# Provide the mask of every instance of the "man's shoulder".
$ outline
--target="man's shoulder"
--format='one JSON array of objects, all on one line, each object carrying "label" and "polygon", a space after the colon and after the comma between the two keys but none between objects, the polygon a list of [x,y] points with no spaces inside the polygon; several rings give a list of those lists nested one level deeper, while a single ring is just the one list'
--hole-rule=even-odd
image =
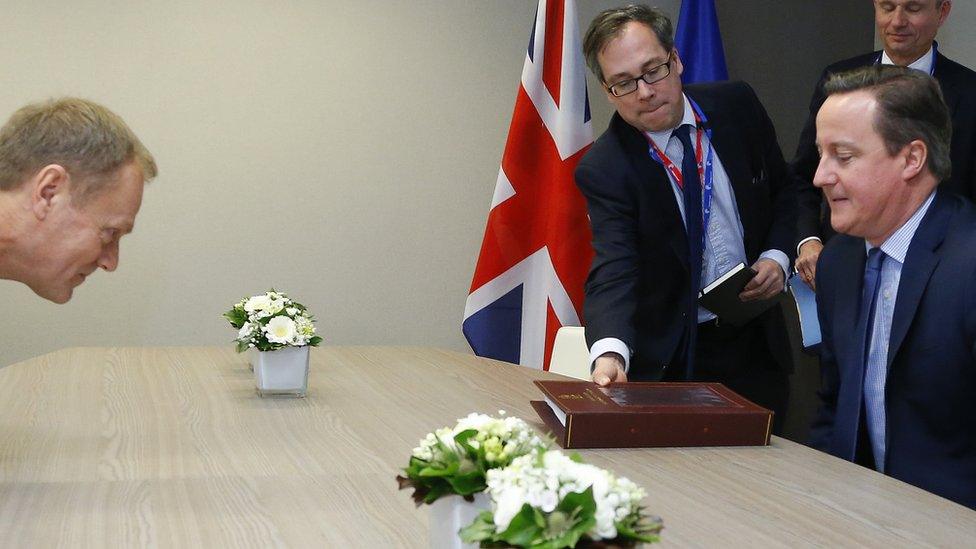
[{"label": "man's shoulder", "polygon": [[741,81],[731,80],[733,81],[722,81],[691,84],[684,86],[683,90],[688,96],[697,101],[702,98],[707,98],[715,100],[720,100],[724,99],[735,100],[747,96],[751,96],[755,97],[755,93],[752,87],[748,83]]},{"label": "man's shoulder", "polygon": [[723,81],[721,82],[714,82],[691,84],[684,87],[684,91],[705,113],[710,118],[719,115],[724,119],[735,120],[742,118],[750,118],[760,110],[762,106],[757,94],[749,84],[743,81]]},{"label": "man's shoulder", "polygon": [[639,132],[624,121],[618,114],[614,113],[607,128],[593,143],[581,159],[579,165],[584,166],[597,164],[601,165],[607,162],[613,162],[621,156],[626,154],[624,142],[639,137]]},{"label": "man's shoulder", "polygon": [[961,250],[965,256],[971,258],[976,262],[976,255],[971,251],[976,248],[976,207],[967,199],[952,193],[940,192],[938,197],[943,204],[934,214],[945,216],[947,224],[945,232],[946,238],[947,250]]},{"label": "man's shoulder", "polygon": [[881,53],[880,50],[845,59],[838,61],[827,66],[824,70],[824,75],[838,73],[858,68],[875,64],[878,60]]},{"label": "man's shoulder", "polygon": [[976,87],[976,71],[939,53],[936,61],[935,72],[935,77],[942,83],[950,83]]}]

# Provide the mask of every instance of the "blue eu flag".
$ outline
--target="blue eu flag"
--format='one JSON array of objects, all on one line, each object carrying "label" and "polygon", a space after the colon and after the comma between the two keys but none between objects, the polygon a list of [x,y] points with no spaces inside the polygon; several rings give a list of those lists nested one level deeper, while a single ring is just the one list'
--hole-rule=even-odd
[{"label": "blue eu flag", "polygon": [[679,16],[675,40],[676,46],[684,68],[682,82],[687,83],[727,80],[728,74],[715,7],[714,0],[683,0]]}]

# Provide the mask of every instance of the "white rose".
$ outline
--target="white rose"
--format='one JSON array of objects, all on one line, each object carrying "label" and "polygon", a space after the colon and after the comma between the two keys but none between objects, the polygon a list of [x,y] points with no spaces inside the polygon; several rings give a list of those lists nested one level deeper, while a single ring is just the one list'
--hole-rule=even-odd
[{"label": "white rose", "polygon": [[296,325],[294,321],[286,316],[279,316],[274,318],[265,326],[264,331],[266,332],[268,341],[272,343],[291,344],[294,340],[296,333]]},{"label": "white rose", "polygon": [[247,300],[244,305],[244,310],[249,313],[252,313],[256,311],[262,311],[268,308],[272,300],[266,295],[256,295]]}]

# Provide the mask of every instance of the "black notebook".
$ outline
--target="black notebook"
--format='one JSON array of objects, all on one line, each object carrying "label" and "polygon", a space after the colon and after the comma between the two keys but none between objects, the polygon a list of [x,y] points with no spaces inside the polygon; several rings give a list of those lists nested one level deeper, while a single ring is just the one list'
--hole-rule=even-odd
[{"label": "black notebook", "polygon": [[720,321],[737,326],[741,326],[763,313],[777,303],[777,296],[762,300],[757,300],[746,302],[741,301],[738,296],[747,284],[758,273],[741,262],[729,271],[707,286],[699,294],[699,304],[718,316]]}]

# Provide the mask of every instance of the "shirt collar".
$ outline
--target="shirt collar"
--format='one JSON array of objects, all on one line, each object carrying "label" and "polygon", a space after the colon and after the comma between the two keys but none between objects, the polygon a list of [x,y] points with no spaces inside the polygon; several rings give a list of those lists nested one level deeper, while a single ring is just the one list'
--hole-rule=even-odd
[{"label": "shirt collar", "polygon": [[[908,65],[908,68],[917,70],[925,73],[926,74],[931,74],[931,70],[934,62],[934,49],[930,46],[929,50],[918,59],[912,63]],[[894,63],[884,50],[881,57],[881,64],[890,65],[894,65]]]},{"label": "shirt collar", "polygon": [[[925,214],[929,208],[935,196],[935,192],[933,191],[915,213],[880,246],[882,252],[902,264],[904,264],[909,246],[918,227]],[[865,239],[865,247],[866,251],[871,249],[870,245]]]},{"label": "shirt collar", "polygon": [[655,143],[659,150],[665,151],[673,131],[680,126],[687,124],[696,127],[696,122],[694,112],[687,96],[683,92],[682,96],[683,102],[683,115],[680,122],[677,126],[665,130],[655,131],[648,131],[644,133]]}]

